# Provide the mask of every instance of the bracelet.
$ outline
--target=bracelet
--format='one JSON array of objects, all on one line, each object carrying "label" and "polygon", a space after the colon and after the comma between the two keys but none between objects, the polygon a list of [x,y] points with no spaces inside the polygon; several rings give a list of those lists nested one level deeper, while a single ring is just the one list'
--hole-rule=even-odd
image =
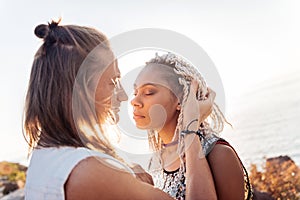
[{"label": "bracelet", "polygon": [[193,120],[188,124],[186,129],[188,130],[190,125],[194,122],[198,121],[198,119],[195,119]]},{"label": "bracelet", "polygon": [[202,141],[202,139],[205,139],[204,134],[203,136],[202,130],[198,129],[197,131],[185,130],[181,131],[180,135],[181,133],[181,136],[187,135],[185,134],[190,134],[194,133],[199,136],[200,141]]}]

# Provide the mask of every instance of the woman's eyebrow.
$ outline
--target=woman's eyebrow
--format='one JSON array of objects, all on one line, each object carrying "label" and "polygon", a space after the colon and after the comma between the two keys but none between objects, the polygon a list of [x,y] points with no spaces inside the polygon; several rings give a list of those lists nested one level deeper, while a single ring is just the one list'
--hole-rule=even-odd
[{"label": "woman's eyebrow", "polygon": [[151,83],[146,83],[142,85],[137,88],[137,86],[134,82],[133,88],[134,86],[134,89],[138,89],[148,86],[155,86],[156,88],[157,84]]},{"label": "woman's eyebrow", "polygon": [[119,78],[120,79],[121,78],[121,74],[119,73],[117,74],[112,78],[116,79]]}]

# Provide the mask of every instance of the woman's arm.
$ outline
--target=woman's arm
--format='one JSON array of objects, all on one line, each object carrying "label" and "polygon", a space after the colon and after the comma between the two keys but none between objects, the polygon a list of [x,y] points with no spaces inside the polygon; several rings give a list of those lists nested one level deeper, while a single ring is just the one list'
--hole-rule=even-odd
[{"label": "woman's arm", "polygon": [[220,144],[217,144],[209,154],[208,157],[209,164],[213,175],[216,189],[217,193],[218,199],[223,200],[239,200],[244,199],[244,178],[243,169],[238,158],[233,150],[228,146]]},{"label": "woman's arm", "polygon": [[[202,151],[202,146],[199,137],[195,134],[186,134],[184,137],[185,141],[186,175],[186,199],[211,199],[209,200],[217,199],[216,193],[213,180],[212,174],[207,161]],[[184,110],[183,126],[189,131],[197,131],[199,127],[200,122],[204,120],[211,112],[215,95],[215,94],[211,89],[210,97],[209,95],[205,101],[198,101],[196,98],[196,93],[198,85],[195,81],[192,81],[190,92],[185,105]],[[199,122],[194,122],[196,118]]]},{"label": "woman's arm", "polygon": [[207,199],[212,200],[217,199],[216,191],[215,190],[214,183],[211,171],[207,161],[202,151],[202,147],[199,139],[196,134],[190,134],[185,136],[185,144],[191,144],[186,146],[186,185],[186,199],[190,200],[191,199]]},{"label": "woman's arm", "polygon": [[87,199],[91,200],[102,199],[110,199],[114,200],[121,199],[143,199],[147,200],[166,199],[173,199],[162,191],[157,189],[150,185],[142,182],[133,177],[130,173],[119,170],[112,166],[106,163],[100,162],[98,158],[90,157],[80,162],[72,171],[65,185],[65,195],[67,200],[78,200]]}]

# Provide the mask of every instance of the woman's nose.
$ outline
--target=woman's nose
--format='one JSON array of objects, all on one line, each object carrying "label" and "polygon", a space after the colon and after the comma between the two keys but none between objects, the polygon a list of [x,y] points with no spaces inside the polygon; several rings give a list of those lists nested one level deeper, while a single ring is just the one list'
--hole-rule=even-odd
[{"label": "woman's nose", "polygon": [[117,95],[117,99],[121,102],[122,101],[127,101],[128,99],[128,97],[123,87],[121,85],[121,87],[118,91]]},{"label": "woman's nose", "polygon": [[141,106],[141,102],[139,100],[138,95],[134,96],[134,97],[131,101],[131,105],[134,107],[140,107]]}]

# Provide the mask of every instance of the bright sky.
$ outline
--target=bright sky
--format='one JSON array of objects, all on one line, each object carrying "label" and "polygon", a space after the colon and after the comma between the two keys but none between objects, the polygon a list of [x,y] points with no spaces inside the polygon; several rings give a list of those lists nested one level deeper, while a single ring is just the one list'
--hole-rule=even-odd
[{"label": "bright sky", "polygon": [[172,30],[182,34],[198,43],[207,53],[215,64],[222,79],[228,104],[243,93],[253,86],[272,77],[298,70],[300,62],[299,56],[300,50],[300,3],[296,0],[268,0],[258,1],[236,0],[188,1],[170,0],[162,1],[154,0],[145,2],[136,0],[132,1],[73,1],[67,1],[63,2],[55,0],[41,3],[41,1],[32,1],[0,0],[1,29],[0,46],[0,66],[2,73],[0,73],[0,89],[1,93],[0,104],[0,160],[19,161],[23,162],[26,157],[27,148],[22,135],[21,122],[24,98],[33,56],[41,41],[33,35],[34,26],[62,17],[62,24],[75,24],[95,27],[105,33],[109,38],[124,32],[139,28],[160,28]]}]

